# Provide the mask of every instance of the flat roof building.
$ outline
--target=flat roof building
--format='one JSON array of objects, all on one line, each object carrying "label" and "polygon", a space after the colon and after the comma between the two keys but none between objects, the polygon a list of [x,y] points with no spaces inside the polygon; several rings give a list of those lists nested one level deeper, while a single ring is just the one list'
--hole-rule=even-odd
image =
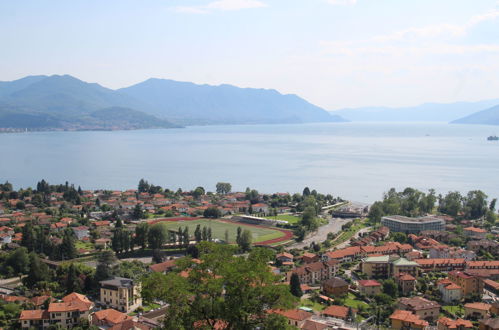
[{"label": "flat roof building", "polygon": [[422,231],[428,230],[432,230],[441,231],[445,230],[445,220],[431,216],[420,217],[416,218],[412,218],[398,215],[388,216],[383,217],[381,221],[381,225],[389,228],[393,232],[402,232],[408,234],[416,234]]}]

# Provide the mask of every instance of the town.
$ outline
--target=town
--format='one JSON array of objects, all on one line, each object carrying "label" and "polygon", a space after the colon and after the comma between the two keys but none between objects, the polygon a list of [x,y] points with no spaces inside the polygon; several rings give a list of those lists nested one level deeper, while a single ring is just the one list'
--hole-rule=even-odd
[{"label": "town", "polygon": [[432,190],[426,193],[410,188],[400,191],[391,188],[381,200],[367,206],[306,188],[299,194],[282,193],[264,194],[250,188],[243,192],[233,192],[230,183],[218,182],[214,193],[198,187],[191,191],[171,190],[151,184],[142,178],[136,189],[123,191],[107,190],[86,190],[69,183],[54,185],[42,180],[33,188],[15,190],[10,182],[0,183],[0,326],[5,329],[279,329],[499,329],[499,228],[497,224],[496,199],[489,200],[482,191],[471,191],[463,196],[458,191],[439,196]]}]

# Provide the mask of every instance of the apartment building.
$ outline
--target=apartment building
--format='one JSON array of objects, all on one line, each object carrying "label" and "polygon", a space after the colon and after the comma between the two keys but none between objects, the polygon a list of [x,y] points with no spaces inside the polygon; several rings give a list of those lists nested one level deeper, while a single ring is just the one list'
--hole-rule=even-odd
[{"label": "apartment building", "polygon": [[112,308],[125,313],[133,312],[137,308],[142,305],[142,299],[140,295],[141,286],[140,283],[131,279],[119,277],[114,277],[113,279],[102,281],[100,283],[100,302],[108,308]]},{"label": "apartment building", "polygon": [[381,225],[389,228],[393,232],[402,232],[408,234],[417,234],[422,231],[431,230],[441,231],[445,230],[445,220],[435,217],[429,216],[414,218],[407,217],[398,215],[388,216],[383,217],[381,221]]}]

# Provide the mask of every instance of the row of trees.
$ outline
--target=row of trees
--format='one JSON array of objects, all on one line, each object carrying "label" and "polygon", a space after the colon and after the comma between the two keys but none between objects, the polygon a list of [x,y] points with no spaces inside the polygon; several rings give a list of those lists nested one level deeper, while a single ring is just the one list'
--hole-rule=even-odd
[{"label": "row of trees", "polygon": [[441,213],[466,219],[475,219],[484,217],[491,223],[495,223],[495,212],[496,198],[488,203],[486,194],[479,190],[470,191],[466,196],[462,196],[459,192],[450,192],[445,195],[436,195],[435,191],[432,189],[425,193],[413,188],[407,188],[399,193],[392,187],[388,192],[384,194],[382,201],[377,201],[370,207],[369,214],[370,220],[376,223],[380,221],[382,216],[398,214],[411,217],[420,216],[437,211]]},{"label": "row of trees", "polygon": [[75,245],[76,239],[73,231],[69,228],[56,235],[60,235],[61,243],[55,244],[50,238],[48,229],[38,225],[34,225],[31,223],[27,223],[22,229],[22,236],[21,245],[27,248],[28,252],[34,252],[48,256],[53,260],[67,260],[77,258],[77,250]]}]

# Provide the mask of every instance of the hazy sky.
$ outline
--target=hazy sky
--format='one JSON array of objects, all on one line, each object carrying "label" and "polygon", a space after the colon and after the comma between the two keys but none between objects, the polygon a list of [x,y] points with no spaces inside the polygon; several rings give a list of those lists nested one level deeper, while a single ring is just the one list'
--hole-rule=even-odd
[{"label": "hazy sky", "polygon": [[34,74],[70,74],[84,80],[112,88],[123,87],[154,77],[213,84],[228,83],[243,87],[274,88],[283,93],[295,93],[326,109],[375,105],[412,105],[430,101],[445,102],[499,98],[499,2],[494,0],[106,0],[25,0],[0,2],[0,80],[11,80]]}]

